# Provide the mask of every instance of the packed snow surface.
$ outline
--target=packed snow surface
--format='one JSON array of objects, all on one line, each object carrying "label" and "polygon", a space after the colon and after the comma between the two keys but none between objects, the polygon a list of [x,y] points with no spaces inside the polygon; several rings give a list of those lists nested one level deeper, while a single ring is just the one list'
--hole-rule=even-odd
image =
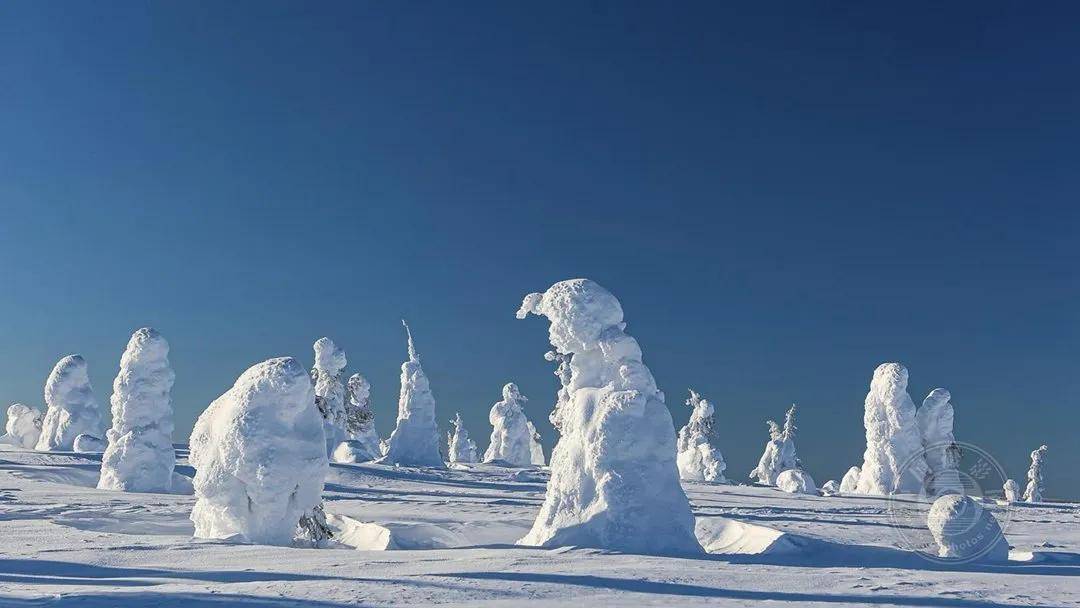
[{"label": "packed snow surface", "polygon": [[396,427],[387,442],[386,452],[379,462],[409,466],[425,466],[441,468],[445,466],[439,448],[439,435],[435,414],[436,403],[413,342],[411,331],[403,321],[407,336],[408,358],[401,366],[401,382]]},{"label": "packed snow surface", "polygon": [[876,368],[865,400],[864,423],[866,434],[866,446],[857,491],[864,494],[887,495],[895,492],[918,493],[923,491],[928,469],[923,453],[922,439],[916,424],[916,408],[907,391],[908,379],[908,370],[900,363],[884,363]]},{"label": "packed snow surface", "polygon": [[42,410],[18,403],[8,406],[5,428],[6,433],[2,441],[16,446],[31,449],[35,447],[40,437],[43,418]]},{"label": "packed snow surface", "polygon": [[527,398],[521,394],[516,384],[510,382],[502,388],[502,399],[494,404],[489,413],[489,418],[492,428],[489,445],[483,457],[484,462],[498,462],[517,467],[532,465],[532,434],[523,408]]},{"label": "packed snow surface", "polygon": [[679,482],[674,425],[650,370],[642,363],[642,352],[636,340],[625,333],[622,306],[610,292],[588,279],[558,282],[543,293],[527,294],[516,316],[523,318],[531,312],[549,319],[549,340],[558,353],[568,356],[570,376],[557,406],[560,437],[550,459],[551,475],[543,505],[529,533],[520,540],[520,544],[545,547],[582,546],[650,554],[698,554],[702,550],[694,534],[694,520],[685,494]]},{"label": "packed snow surface", "polygon": [[169,344],[158,332],[151,328],[142,328],[133,333],[121,358],[119,372],[114,381],[111,400],[112,412],[112,426],[107,432],[108,445],[104,453],[98,488],[142,492],[169,492],[171,488],[175,458],[172,442],[173,418],[171,391],[175,376],[168,359]]},{"label": "packed snow surface", "polygon": [[42,431],[35,449],[42,451],[69,451],[73,449],[75,439],[79,434],[86,433],[99,438],[102,434],[102,425],[99,408],[88,376],[87,365],[82,356],[76,354],[64,357],[55,365],[46,382],[44,396],[47,409],[42,424]]},{"label": "packed snow surface", "polygon": [[984,508],[975,500],[968,496],[956,494],[949,494],[939,498],[933,503],[927,518],[927,526],[939,547],[939,557],[988,562],[1006,562],[1009,556],[1009,546],[998,523],[990,511]]},{"label": "packed snow surface", "polygon": [[785,492],[800,494],[817,494],[817,488],[813,478],[807,473],[800,469],[788,469],[783,471],[777,476],[776,483],[777,488]]},{"label": "packed snow surface", "polygon": [[930,392],[916,413],[916,422],[919,429],[929,474],[926,481],[926,491],[935,495],[950,493],[964,493],[964,488],[959,476],[960,448],[956,445],[953,430],[954,414],[950,392],[943,388],[936,388]]},{"label": "packed snow surface", "polygon": [[311,513],[320,503],[327,466],[322,417],[315,405],[315,396],[309,375],[295,359],[286,357],[267,360],[251,367],[240,376],[233,387],[213,402],[198,418],[191,436],[190,461],[195,468],[194,489],[197,500],[191,514],[195,537],[213,539],[235,539],[260,544],[287,545],[292,542],[300,518]]},{"label": "packed snow surface", "polygon": [[724,473],[726,466],[720,451],[710,444],[710,438],[713,434],[714,405],[692,390],[686,403],[691,409],[691,415],[687,424],[680,429],[677,439],[677,462],[681,478],[684,479],[725,483]]}]

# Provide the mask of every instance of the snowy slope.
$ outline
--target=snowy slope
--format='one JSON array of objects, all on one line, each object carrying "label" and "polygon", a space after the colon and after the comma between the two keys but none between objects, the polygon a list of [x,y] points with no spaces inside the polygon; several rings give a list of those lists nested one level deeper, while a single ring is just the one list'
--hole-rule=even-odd
[{"label": "snowy slope", "polygon": [[[123,493],[95,489],[100,463],[91,456],[58,453],[42,454],[4,446],[0,456],[0,606],[316,606],[447,605],[519,606],[523,604],[580,606],[677,605],[748,606],[771,600],[770,605],[787,607],[878,605],[978,608],[1006,606],[1080,606],[1080,505],[992,507],[1014,548],[1008,566],[947,566],[927,560],[906,549],[930,536],[915,524],[920,509],[914,499],[891,503],[886,497],[822,497],[788,494],[772,488],[685,483],[697,520],[698,538],[713,554],[695,558],[648,557],[574,548],[538,549],[513,546],[530,527],[543,499],[545,472],[483,465],[454,465],[448,470],[413,469],[374,465],[332,465],[323,498],[341,543],[336,549],[308,549],[232,544],[192,539],[192,495]],[[191,477],[184,449],[177,450],[178,472]],[[174,483],[176,492],[190,491],[190,484]]]}]

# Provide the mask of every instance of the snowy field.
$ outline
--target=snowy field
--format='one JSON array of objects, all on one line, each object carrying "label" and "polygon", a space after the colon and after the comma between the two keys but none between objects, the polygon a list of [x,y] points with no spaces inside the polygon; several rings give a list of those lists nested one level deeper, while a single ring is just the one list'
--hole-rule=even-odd
[{"label": "snowy field", "polygon": [[[876,605],[933,607],[1080,606],[1080,504],[994,506],[1013,549],[1007,565],[942,565],[907,549],[930,539],[926,529],[916,525],[920,507],[911,500],[913,516],[907,525],[889,511],[906,504],[881,497],[823,497],[787,494],[774,488],[683,482],[696,516],[698,540],[712,553],[698,558],[649,557],[575,548],[542,549],[514,547],[514,542],[528,532],[543,500],[546,472],[481,465],[452,465],[449,470],[400,468],[370,464],[332,464],[323,495],[337,543],[332,549],[309,549],[235,544],[192,539],[192,495],[120,492],[96,489],[101,457],[63,453],[41,453],[4,446],[0,452],[0,529],[4,548],[0,560],[0,606],[245,606],[524,605],[627,606],[631,605],[810,606]],[[177,472],[192,476],[185,449],[177,449]],[[190,484],[174,483],[182,493]]]}]

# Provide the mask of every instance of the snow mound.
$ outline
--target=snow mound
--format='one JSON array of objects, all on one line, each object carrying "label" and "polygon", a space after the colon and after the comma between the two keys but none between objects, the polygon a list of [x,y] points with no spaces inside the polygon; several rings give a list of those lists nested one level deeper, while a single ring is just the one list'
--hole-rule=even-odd
[{"label": "snow mound", "polygon": [[992,562],[1004,562],[1008,560],[1009,547],[1000,527],[991,513],[970,497],[962,495],[950,494],[938,498],[932,505],[927,518],[927,525],[932,535],[939,546],[939,556],[969,561]]},{"label": "snow mound", "polygon": [[808,539],[767,527],[721,517],[711,517],[699,520],[697,526],[697,536],[703,548],[710,554],[729,555],[787,555],[804,552]]},{"label": "snow mound", "polygon": [[835,496],[840,494],[840,487],[839,483],[835,480],[828,480],[820,488],[822,493],[826,496]]},{"label": "snow mound", "polygon": [[561,437],[552,454],[550,464],[551,475],[544,502],[530,532],[518,542],[524,546],[582,546],[651,554],[698,554],[702,550],[694,535],[694,518],[680,483],[676,461],[675,431],[669,411],[649,369],[643,363],[638,341],[626,334],[621,305],[610,292],[588,279],[558,282],[545,292],[526,295],[516,317],[523,318],[530,313],[548,317],[550,342],[560,354],[567,355],[570,375],[556,410]]},{"label": "snow mound", "polygon": [[87,370],[87,365],[82,355],[68,355],[57,362],[47,380],[44,391],[47,408],[42,424],[42,431],[35,449],[42,451],[69,451],[73,449],[75,439],[79,434],[86,433],[97,437],[102,434],[102,424],[98,404],[94,396]]},{"label": "snow mound", "polygon": [[527,398],[521,394],[516,384],[510,382],[502,388],[502,400],[495,403],[489,412],[489,420],[493,428],[490,438],[490,442],[483,459],[484,463],[500,462],[508,466],[521,467],[532,465],[532,436],[523,408]]},{"label": "snow mound", "polygon": [[355,440],[346,440],[339,443],[334,450],[331,456],[331,461],[335,463],[351,464],[367,462],[379,457],[379,454],[372,455],[368,445],[363,442]]},{"label": "snow mound", "polygon": [[422,523],[392,523],[382,524],[370,522],[362,522],[344,515],[327,514],[327,522],[334,531],[334,541],[357,550],[372,551],[403,550],[427,550],[466,546],[471,543],[462,535],[440,526]]},{"label": "snow mound", "polygon": [[386,445],[386,454],[377,462],[409,466],[425,466],[445,468],[439,449],[439,438],[435,412],[436,403],[414,345],[412,336],[407,324],[403,321],[408,341],[408,359],[401,365],[401,386],[399,398],[397,424]]},{"label": "snow mound", "polygon": [[116,490],[144,492],[170,492],[175,462],[175,453],[172,445],[173,417],[171,391],[175,376],[168,359],[169,343],[153,328],[142,328],[133,333],[121,358],[119,372],[114,381],[111,400],[112,412],[112,427],[107,431],[108,445],[104,453],[98,488]]},{"label": "snow mound", "polygon": [[801,469],[789,469],[782,472],[777,476],[776,485],[782,491],[795,494],[817,494],[817,488],[814,481],[810,475]]},{"label": "snow mound", "polygon": [[77,436],[74,441],[72,451],[79,453],[102,453],[106,450],[108,445],[106,441],[99,437],[86,433]]},{"label": "snow mound", "polygon": [[726,465],[720,451],[711,445],[709,438],[713,433],[714,406],[691,389],[686,404],[693,409],[688,423],[679,431],[677,441],[677,462],[681,478],[685,480],[706,481],[724,483],[728,480],[723,475]]},{"label": "snow mound", "polygon": [[6,435],[1,440],[12,445],[29,449],[33,449],[38,442],[41,433],[43,414],[41,410],[20,403],[16,403],[9,406],[7,410],[7,420],[5,426]]},{"label": "snow mound", "polygon": [[198,418],[191,436],[189,461],[197,470],[193,483],[197,501],[191,514],[196,537],[240,540],[259,544],[290,545],[302,516],[310,517],[320,504],[324,478],[328,468],[323,430],[323,420],[315,404],[314,391],[308,374],[294,358],[275,358],[252,366],[239,377],[234,386],[213,402]]},{"label": "snow mound", "polygon": [[861,472],[861,468],[857,466],[851,466],[842,478],[839,489],[840,493],[845,494],[857,493],[857,488]]},{"label": "snow mound", "polygon": [[922,452],[922,439],[915,422],[916,408],[907,392],[908,370],[900,363],[883,363],[876,368],[865,401],[864,424],[866,432],[866,446],[857,491],[864,494],[887,495],[894,493],[921,493],[928,473],[928,468]]}]

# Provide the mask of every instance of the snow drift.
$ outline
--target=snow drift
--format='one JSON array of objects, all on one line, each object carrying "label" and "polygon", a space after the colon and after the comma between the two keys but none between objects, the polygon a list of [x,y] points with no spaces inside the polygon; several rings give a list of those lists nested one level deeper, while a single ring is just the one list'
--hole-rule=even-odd
[{"label": "snow drift", "polygon": [[866,447],[857,490],[860,494],[887,495],[893,493],[922,493],[928,470],[922,451],[922,440],[915,422],[915,405],[907,392],[908,370],[900,363],[883,363],[875,370],[865,402],[864,423],[866,434]]},{"label": "snow drift", "polygon": [[87,370],[87,365],[82,356],[76,354],[67,356],[58,361],[47,379],[44,392],[47,409],[42,424],[42,430],[36,447],[38,451],[73,450],[76,436],[85,433],[99,438],[102,433],[102,424],[98,404],[94,396]]},{"label": "snow drift", "polygon": [[723,475],[726,465],[720,451],[711,445],[709,438],[713,435],[714,406],[691,389],[686,403],[692,410],[689,422],[678,432],[677,447],[677,462],[681,478],[685,480],[707,481],[723,483],[727,481]]},{"label": "snow drift", "polygon": [[1000,527],[991,513],[970,497],[956,494],[950,494],[938,498],[933,504],[928,514],[927,525],[939,548],[939,556],[969,561],[990,562],[1004,562],[1008,560],[1009,547]]},{"label": "snow drift", "polygon": [[412,336],[407,324],[403,321],[407,336],[409,358],[401,365],[401,385],[398,409],[397,424],[387,443],[385,456],[379,459],[379,463],[413,466],[445,467],[439,449],[439,438],[435,412],[435,401],[415,348]]},{"label": "snow drift", "polygon": [[15,446],[32,449],[37,445],[41,432],[43,416],[42,410],[18,403],[8,406],[5,428],[6,434],[0,440]]},{"label": "snow drift", "polygon": [[493,426],[489,446],[484,455],[483,462],[498,462],[511,466],[528,466],[532,464],[532,436],[523,408],[527,398],[521,394],[516,384],[510,382],[502,388],[502,400],[495,403],[489,413],[489,421]]}]

